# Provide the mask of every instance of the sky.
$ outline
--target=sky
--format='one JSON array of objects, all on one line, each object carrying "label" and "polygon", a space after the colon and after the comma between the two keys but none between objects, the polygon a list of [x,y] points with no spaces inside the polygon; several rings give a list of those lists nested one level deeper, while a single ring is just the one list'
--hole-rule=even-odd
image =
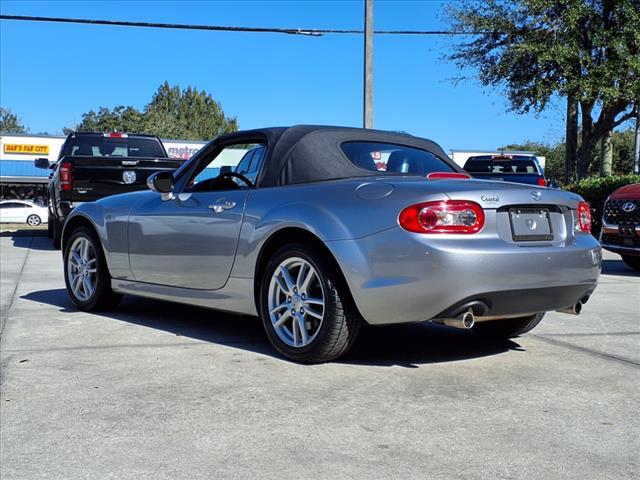
[{"label": "sky", "polygon": [[[64,24],[0,20],[0,104],[19,116],[32,132],[58,133],[80,121],[83,112],[103,106],[131,105],[142,110],[163,81],[183,87],[194,86],[211,94],[222,106],[227,115],[237,117],[241,129],[299,124],[362,125],[363,43],[362,35],[328,35],[321,37],[276,34],[193,31]],[[462,74],[473,75],[474,71],[461,72],[443,58],[453,45],[452,37],[376,35],[374,42],[374,128],[386,130],[398,130],[435,140],[446,149],[490,149],[527,140],[554,142],[562,140],[564,132],[564,109],[561,101],[555,101],[541,116],[510,113],[503,92],[494,88],[485,89],[474,79],[455,84],[452,79]],[[153,22],[266,27],[359,29],[363,27],[363,1],[121,1],[21,2],[1,0],[1,14],[68,17]],[[374,25],[376,29],[447,30],[442,1],[374,1]]]}]

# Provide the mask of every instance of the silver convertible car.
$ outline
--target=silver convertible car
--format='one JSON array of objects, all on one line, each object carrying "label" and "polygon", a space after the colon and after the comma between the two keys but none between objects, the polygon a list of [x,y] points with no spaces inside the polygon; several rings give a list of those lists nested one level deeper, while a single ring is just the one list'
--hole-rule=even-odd
[{"label": "silver convertible car", "polygon": [[63,233],[65,281],[71,300],[83,311],[115,307],[124,293],[261,317],[268,339],[283,356],[302,362],[325,362],[343,355],[353,344],[364,321],[373,325],[431,321],[505,339],[529,331],[538,324],[548,310],[577,314],[596,287],[601,267],[601,248],[590,232],[590,209],[580,196],[568,192],[513,183],[471,179],[432,141],[404,134],[342,127],[299,126],[238,132],[216,138],[173,173],[159,172],[148,178],[149,190],[119,195],[79,205],[68,218]]}]

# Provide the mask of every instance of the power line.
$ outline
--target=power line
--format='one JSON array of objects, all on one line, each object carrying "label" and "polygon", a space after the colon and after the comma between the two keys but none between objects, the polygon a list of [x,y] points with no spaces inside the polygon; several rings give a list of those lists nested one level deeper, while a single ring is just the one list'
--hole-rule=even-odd
[{"label": "power line", "polygon": [[[311,29],[289,28],[255,27],[226,26],[208,25],[143,22],[110,20],[52,17],[9,15],[0,15],[0,19],[7,20],[65,23],[99,25],[153,28],[172,29],[218,31],[265,33],[271,33],[312,36],[322,36],[326,34],[363,34],[364,30],[350,29]],[[387,35],[469,35],[474,33],[431,30],[375,30],[374,34]]]}]

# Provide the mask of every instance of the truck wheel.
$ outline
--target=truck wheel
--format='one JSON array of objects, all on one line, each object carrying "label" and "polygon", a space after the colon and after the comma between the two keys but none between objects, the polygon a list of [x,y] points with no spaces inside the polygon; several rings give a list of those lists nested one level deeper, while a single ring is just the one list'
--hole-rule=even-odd
[{"label": "truck wheel", "polygon": [[640,271],[640,256],[624,255],[622,255],[622,258],[623,262],[636,271]]},{"label": "truck wheel", "polygon": [[473,331],[481,335],[492,338],[502,338],[504,339],[516,337],[530,331],[538,325],[544,317],[545,313],[539,313],[529,316],[509,319],[488,321],[476,323],[473,328]]},{"label": "truck wheel", "polygon": [[262,278],[260,296],[260,306],[263,325],[270,341],[279,353],[292,360],[307,363],[315,363],[331,361],[346,353],[355,341],[361,325],[361,319],[357,311],[351,307],[350,296],[340,274],[336,272],[326,258],[302,244],[290,244],[283,247],[275,253],[265,268]]},{"label": "truck wheel", "polygon": [[52,235],[53,245],[54,249],[61,249],[62,223],[53,216],[52,227]]},{"label": "truck wheel", "polygon": [[48,215],[47,226],[47,237],[50,239],[54,238],[53,237],[53,226],[54,218],[51,213],[50,211]]},{"label": "truck wheel", "polygon": [[123,295],[113,292],[111,285],[111,278],[99,240],[91,230],[85,227],[78,227],[71,234],[64,247],[64,273],[66,288],[71,299],[78,308],[85,311],[93,311],[114,308],[121,300]]}]

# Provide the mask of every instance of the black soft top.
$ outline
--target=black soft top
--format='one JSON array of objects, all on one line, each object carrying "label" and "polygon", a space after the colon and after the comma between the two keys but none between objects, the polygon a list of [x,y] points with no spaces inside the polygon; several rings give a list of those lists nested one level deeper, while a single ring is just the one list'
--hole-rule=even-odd
[{"label": "black soft top", "polygon": [[346,156],[340,147],[342,143],[349,141],[360,141],[379,142],[403,145],[428,151],[441,159],[458,172],[462,171],[446,154],[440,146],[433,141],[401,133],[357,128],[329,126],[300,125],[291,127],[276,127],[236,132],[219,137],[202,151],[208,151],[241,141],[265,142],[268,148],[267,155],[261,173],[256,182],[258,186],[265,187],[287,185],[354,177],[371,177],[375,172],[357,167]]}]

